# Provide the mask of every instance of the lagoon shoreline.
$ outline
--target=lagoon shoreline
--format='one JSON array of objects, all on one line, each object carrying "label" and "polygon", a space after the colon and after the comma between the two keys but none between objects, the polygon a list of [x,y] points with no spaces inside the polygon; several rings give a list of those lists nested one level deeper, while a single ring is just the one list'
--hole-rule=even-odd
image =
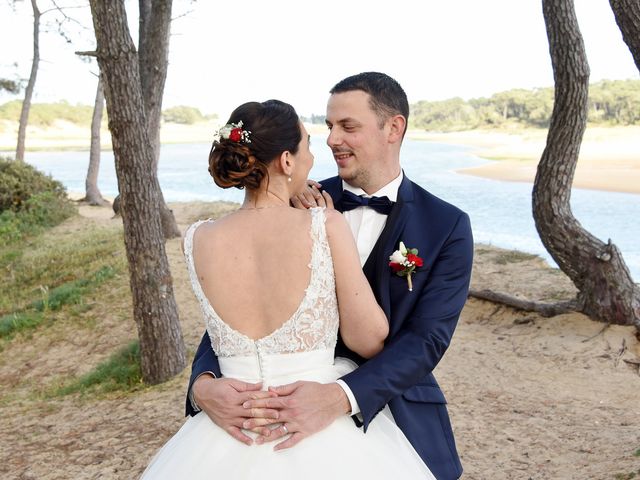
[{"label": "lagoon shoreline", "polygon": [[[458,173],[499,180],[532,183],[535,178],[537,164],[545,148],[547,131],[542,130],[521,130],[512,132],[496,130],[480,130],[439,133],[422,132],[411,138],[434,142],[466,146],[477,156],[492,161],[484,165],[457,170]],[[574,187],[586,189],[640,194],[640,126],[627,126],[625,127],[596,127],[588,128],[584,136],[573,182]]]},{"label": "lagoon shoreline", "polygon": [[[485,165],[457,170],[457,173],[504,181],[533,183],[537,164],[544,150],[547,131],[542,129],[497,130],[479,129],[459,132],[430,132],[411,130],[407,131],[407,139],[465,146],[475,155],[490,161]],[[587,129],[582,143],[580,157],[576,167],[573,186],[586,189],[640,194],[640,126],[592,127]],[[27,134],[27,151],[88,150],[90,136],[87,128],[63,122],[58,122],[49,128],[29,127]],[[214,122],[202,122],[191,125],[163,124],[161,131],[162,144],[195,143],[209,143],[218,125]],[[4,122],[0,126],[0,155],[10,155],[14,152],[18,126]],[[109,131],[102,130],[102,150],[111,150]],[[324,125],[306,125],[310,134],[322,134],[327,131]]]}]

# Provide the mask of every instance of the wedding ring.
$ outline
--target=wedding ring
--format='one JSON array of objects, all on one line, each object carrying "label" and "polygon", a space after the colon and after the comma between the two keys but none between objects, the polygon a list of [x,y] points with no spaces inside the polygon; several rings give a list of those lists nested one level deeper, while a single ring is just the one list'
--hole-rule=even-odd
[{"label": "wedding ring", "polygon": [[283,424],[282,427],[286,435],[287,434],[289,433],[287,426],[285,425],[287,424]]}]

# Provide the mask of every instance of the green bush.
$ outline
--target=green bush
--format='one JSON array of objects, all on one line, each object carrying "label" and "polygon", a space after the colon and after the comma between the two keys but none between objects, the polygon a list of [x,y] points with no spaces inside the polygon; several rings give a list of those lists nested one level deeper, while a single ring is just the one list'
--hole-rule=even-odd
[{"label": "green bush", "polygon": [[66,198],[66,194],[64,186],[60,182],[55,180],[50,176],[44,174],[25,162],[21,162],[8,159],[0,158],[0,212],[7,210],[19,211],[25,208],[25,202],[37,194],[46,192],[60,198]]},{"label": "green bush", "polygon": [[205,118],[202,114],[199,109],[187,106],[176,106],[162,111],[162,117],[165,122],[170,123],[185,124],[190,125],[205,120]]},{"label": "green bush", "polygon": [[75,208],[66,195],[65,188],[61,183],[46,175],[27,163],[0,158],[0,244],[6,244],[18,240],[25,234],[35,231],[42,227],[50,227],[58,224],[76,212]]},{"label": "green bush", "polygon": [[11,209],[0,213],[0,245],[11,243],[21,238],[21,228],[20,221],[15,213]]},{"label": "green bush", "polygon": [[[44,127],[50,126],[57,120],[64,120],[79,125],[87,126],[91,124],[93,113],[93,106],[77,104],[78,105],[72,105],[64,101],[53,103],[32,103],[29,116],[29,125]],[[0,105],[0,119],[8,120],[18,122],[22,106],[22,100],[14,100]]]},{"label": "green bush", "polygon": [[51,191],[45,191],[34,195],[25,202],[23,210],[20,212],[20,216],[29,223],[46,227],[51,227],[57,225],[75,213],[76,209],[69,199],[66,197],[66,193],[62,197],[59,192]]},{"label": "green bush", "polygon": [[13,94],[18,94],[21,89],[21,82],[18,80],[7,79],[5,78],[0,78],[0,91],[6,91]]}]

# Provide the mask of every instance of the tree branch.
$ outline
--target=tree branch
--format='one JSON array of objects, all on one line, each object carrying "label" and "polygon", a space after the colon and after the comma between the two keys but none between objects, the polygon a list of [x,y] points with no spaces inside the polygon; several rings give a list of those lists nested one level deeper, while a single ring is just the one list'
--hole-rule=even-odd
[{"label": "tree branch", "polygon": [[477,290],[471,289],[468,296],[475,298],[505,305],[519,310],[538,313],[544,317],[552,317],[558,315],[577,311],[577,306],[575,301],[569,301],[554,303],[544,303],[523,299],[504,293],[485,289],[483,290]]},{"label": "tree branch", "polygon": [[99,57],[97,51],[76,51],[75,54],[81,56]]}]

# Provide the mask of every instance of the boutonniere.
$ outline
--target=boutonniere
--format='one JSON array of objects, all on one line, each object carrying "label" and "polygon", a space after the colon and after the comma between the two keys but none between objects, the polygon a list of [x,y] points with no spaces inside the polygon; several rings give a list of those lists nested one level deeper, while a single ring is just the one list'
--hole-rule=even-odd
[{"label": "boutonniere", "polygon": [[402,241],[399,244],[399,249],[394,252],[389,258],[389,265],[394,272],[399,276],[407,276],[408,290],[412,292],[412,280],[411,276],[414,272],[416,268],[423,266],[423,259],[418,256],[418,250],[414,248],[407,249]]}]

